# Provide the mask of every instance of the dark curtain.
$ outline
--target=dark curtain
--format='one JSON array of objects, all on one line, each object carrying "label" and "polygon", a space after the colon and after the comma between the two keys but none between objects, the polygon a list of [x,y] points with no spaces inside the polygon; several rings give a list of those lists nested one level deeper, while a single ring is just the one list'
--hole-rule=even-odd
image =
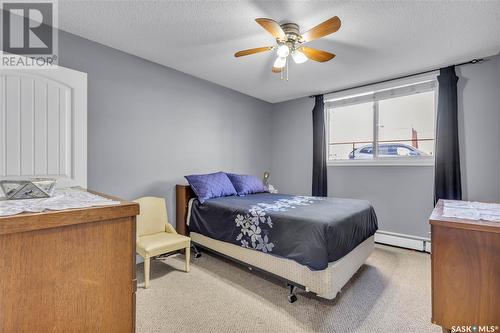
[{"label": "dark curtain", "polygon": [[312,196],[327,196],[327,177],[326,154],[325,121],[323,96],[321,95],[315,97],[315,104],[312,111],[313,129],[313,161],[312,184]]},{"label": "dark curtain", "polygon": [[461,200],[462,196],[459,148],[458,121],[457,86],[458,78],[456,75],[454,66],[440,69],[440,73],[438,77],[439,84],[436,135],[435,158],[435,193],[434,198],[436,204],[439,199],[448,199]]}]

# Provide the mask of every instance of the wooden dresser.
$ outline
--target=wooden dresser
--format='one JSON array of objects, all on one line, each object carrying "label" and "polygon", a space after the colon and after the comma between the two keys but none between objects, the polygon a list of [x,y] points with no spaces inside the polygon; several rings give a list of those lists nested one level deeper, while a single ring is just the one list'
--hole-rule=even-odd
[{"label": "wooden dresser", "polygon": [[135,270],[136,216],[139,212],[138,204],[106,196],[112,199],[122,201],[119,205],[41,213],[22,214],[6,217],[0,217],[0,332],[135,332],[135,293],[136,289]]},{"label": "wooden dresser", "polygon": [[439,201],[430,217],[432,249],[432,322],[443,327],[443,332],[449,332],[453,326],[477,326],[476,332],[481,331],[479,326],[489,327],[490,330],[482,330],[482,332],[500,332],[496,327],[500,326],[500,223],[443,217],[443,202]]}]

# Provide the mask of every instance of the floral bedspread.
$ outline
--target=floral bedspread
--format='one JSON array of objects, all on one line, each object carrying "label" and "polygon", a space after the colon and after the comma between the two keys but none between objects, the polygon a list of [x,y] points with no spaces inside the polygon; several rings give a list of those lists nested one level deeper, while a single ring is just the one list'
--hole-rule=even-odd
[{"label": "floral bedspread", "polygon": [[242,197],[234,196],[211,199],[202,204],[195,200],[192,206],[189,224],[190,230],[212,238],[255,250],[294,260],[301,264],[308,266],[311,270],[321,270],[326,268],[330,262],[340,259],[362,242],[374,234],[378,227],[375,211],[367,201],[361,200],[288,195],[280,194],[260,193]]}]

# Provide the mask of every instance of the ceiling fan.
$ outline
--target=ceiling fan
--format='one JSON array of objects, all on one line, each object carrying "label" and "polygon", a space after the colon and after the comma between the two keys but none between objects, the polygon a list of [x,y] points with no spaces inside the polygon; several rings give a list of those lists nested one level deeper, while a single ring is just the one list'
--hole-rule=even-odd
[{"label": "ceiling fan", "polygon": [[283,74],[286,70],[286,79],[288,79],[288,61],[290,55],[294,62],[298,64],[303,63],[309,59],[319,62],[325,62],[334,58],[335,54],[320,50],[308,47],[302,44],[321,38],[337,31],[341,25],[341,20],[336,16],[325,21],[304,33],[300,34],[298,25],[294,23],[285,23],[280,25],[276,21],[266,18],[258,18],[254,20],[273,36],[276,40],[277,45],[261,47],[243,50],[235,53],[234,57],[240,57],[272,50],[276,50],[277,57],[272,68],[272,72],[277,73],[281,73],[282,79],[284,78]]}]

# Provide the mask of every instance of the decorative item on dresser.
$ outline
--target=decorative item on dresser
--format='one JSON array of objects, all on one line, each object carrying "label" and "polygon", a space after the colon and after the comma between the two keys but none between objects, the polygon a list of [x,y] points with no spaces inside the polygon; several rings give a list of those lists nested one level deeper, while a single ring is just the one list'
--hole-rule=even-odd
[{"label": "decorative item on dresser", "polygon": [[[443,327],[443,332],[450,332],[455,327],[471,327],[472,332],[487,328],[500,327],[500,222],[446,217],[443,211],[444,200],[439,200],[430,218],[432,245],[432,322]],[[492,332],[495,330],[481,330],[485,332]]]},{"label": "decorative item on dresser", "polygon": [[36,213],[25,213],[0,218],[0,295],[0,332],[135,332],[135,294],[136,290],[135,267],[136,215],[140,212],[138,204],[98,194],[121,203],[113,205]]},{"label": "decorative item on dresser", "polygon": [[0,180],[0,186],[4,194],[6,199],[15,200],[19,199],[23,199],[46,198],[51,197],[55,189],[57,179],[37,178],[33,179],[27,180]]}]

